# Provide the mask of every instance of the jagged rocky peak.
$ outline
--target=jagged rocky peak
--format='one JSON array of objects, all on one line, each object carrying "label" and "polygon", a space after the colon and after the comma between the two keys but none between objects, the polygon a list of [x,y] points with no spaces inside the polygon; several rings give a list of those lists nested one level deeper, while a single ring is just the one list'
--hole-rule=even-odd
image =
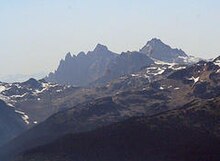
[{"label": "jagged rocky peak", "polygon": [[64,60],[63,59],[61,60],[57,70],[53,73],[49,74],[49,76],[44,79],[49,82],[53,82],[61,84],[65,84],[69,85],[70,84],[76,86],[84,86],[101,77],[102,77],[107,69],[109,62],[113,60],[117,55],[117,54],[110,51],[106,46],[99,44],[97,44],[94,50],[87,52],[89,53],[80,52],[77,56],[73,55],[72,57],[70,53],[69,52],[66,56]]},{"label": "jagged rocky peak", "polygon": [[85,52],[81,51],[83,52],[80,52],[77,56],[77,58],[85,57],[86,56]]},{"label": "jagged rocky peak", "polygon": [[96,55],[100,55],[98,56],[103,55],[103,56],[106,55],[114,55],[114,53],[110,51],[109,50],[107,47],[108,46],[103,45],[99,43],[98,43],[93,51],[88,52],[89,56],[91,54]]},{"label": "jagged rocky peak", "polygon": [[153,40],[148,41],[146,45],[141,49],[140,48],[140,52],[146,54],[151,57],[155,59],[156,59],[167,62],[173,63],[180,63],[187,62],[187,58],[188,58],[187,54],[182,50],[180,49],[172,48],[164,43],[159,39],[155,38],[151,39]]},{"label": "jagged rocky peak", "polygon": [[165,44],[161,41],[161,40],[157,38],[154,38],[147,42],[147,45],[164,45],[169,46]]},{"label": "jagged rocky peak", "polygon": [[72,62],[72,60],[77,56],[73,55],[73,57],[70,52],[68,52],[65,57],[65,58],[60,60],[60,64],[62,67],[65,63],[69,63],[68,64]]},{"label": "jagged rocky peak", "polygon": [[103,45],[99,43],[98,43],[95,48],[94,51],[98,51],[96,52],[101,51],[107,51],[108,50],[107,46]]},{"label": "jagged rocky peak", "polygon": [[152,39],[146,43],[146,44],[141,50],[140,48],[140,52],[144,53],[149,54],[153,51],[153,49],[160,46],[160,47],[164,46],[162,47],[170,47],[168,45],[164,44],[161,40],[157,38],[154,38]]},{"label": "jagged rocky peak", "polygon": [[72,57],[71,53],[69,52],[68,52],[65,57],[65,61],[71,59]]}]

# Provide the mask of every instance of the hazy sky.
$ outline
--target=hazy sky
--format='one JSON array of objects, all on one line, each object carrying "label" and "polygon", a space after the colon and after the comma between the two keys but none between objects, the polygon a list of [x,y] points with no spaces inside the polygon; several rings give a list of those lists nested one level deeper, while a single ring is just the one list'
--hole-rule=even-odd
[{"label": "hazy sky", "polygon": [[118,53],[129,50],[137,50],[146,44],[149,39],[156,37],[173,47],[181,48],[189,54],[207,58],[216,57],[220,52],[220,0],[0,0],[0,74],[26,74],[37,73],[43,71],[53,71],[58,65],[60,59],[64,57],[69,50],[72,54],[76,54],[83,50],[84,51],[92,50],[98,42],[108,46],[110,50]]}]

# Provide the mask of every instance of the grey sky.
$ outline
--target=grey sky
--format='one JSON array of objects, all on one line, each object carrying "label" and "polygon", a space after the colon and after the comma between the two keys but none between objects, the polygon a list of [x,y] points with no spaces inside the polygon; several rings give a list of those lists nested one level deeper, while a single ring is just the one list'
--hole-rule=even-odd
[{"label": "grey sky", "polygon": [[216,0],[187,0],[183,1],[171,0],[110,0],[61,0],[0,0],[0,74],[27,74],[38,73],[42,71],[53,71],[57,66],[60,59],[64,57],[69,50],[72,54],[76,54],[83,50],[84,51],[92,50],[98,42],[108,46],[110,50],[118,53],[129,50],[137,50],[143,46],[151,38],[156,37],[173,47],[181,48],[187,53],[191,55],[207,58],[211,58],[220,55],[220,1]]}]

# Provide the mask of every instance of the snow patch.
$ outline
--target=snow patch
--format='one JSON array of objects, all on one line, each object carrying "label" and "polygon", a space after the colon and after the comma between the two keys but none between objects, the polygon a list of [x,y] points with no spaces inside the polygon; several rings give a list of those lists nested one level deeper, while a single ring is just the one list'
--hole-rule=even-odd
[{"label": "snow patch", "polygon": [[161,90],[163,90],[165,88],[161,86],[160,89]]},{"label": "snow patch", "polygon": [[176,63],[170,63],[162,61],[155,59],[154,60],[155,64],[162,65],[169,65],[169,66],[174,64]]},{"label": "snow patch", "polygon": [[21,115],[25,115],[25,113],[21,111],[15,110],[15,112],[21,114]]},{"label": "snow patch", "polygon": [[30,124],[29,120],[29,116],[25,114],[25,112],[17,110],[14,111],[22,116],[21,117],[23,120],[27,125]]},{"label": "snow patch", "polygon": [[0,100],[3,100],[8,106],[13,107],[15,106],[11,103],[15,102],[17,101],[14,101],[10,100],[10,97],[0,94]]},{"label": "snow patch", "polygon": [[131,74],[132,77],[136,77],[140,75],[137,74]]},{"label": "snow patch", "polygon": [[22,94],[24,95],[13,95],[10,97],[15,98],[22,98],[28,94],[26,93]]},{"label": "snow patch", "polygon": [[34,94],[36,95],[42,93],[50,88],[53,88],[58,86],[58,84],[42,83],[42,85],[43,89],[39,90],[35,90]]},{"label": "snow patch", "polygon": [[195,84],[199,81],[200,77],[196,77],[196,79],[193,75],[190,79],[189,77],[188,80],[193,80],[194,81],[194,85]]},{"label": "snow patch", "polygon": [[62,92],[61,88],[60,90],[56,90],[57,94],[58,93]]},{"label": "snow patch", "polygon": [[0,86],[0,93],[1,93],[6,90],[6,87],[4,86]]},{"label": "snow patch", "polygon": [[220,68],[220,60],[216,60],[215,62],[214,60],[214,64],[219,66]]},{"label": "snow patch", "polygon": [[154,73],[155,77],[157,75],[159,75],[163,74],[165,70],[160,68],[159,67],[157,73]]},{"label": "snow patch", "polygon": [[29,119],[30,118],[26,115],[23,115],[22,118],[27,125],[30,124]]},{"label": "snow patch", "polygon": [[178,56],[178,58],[183,59],[183,62],[187,63],[188,61],[188,57],[184,56]]},{"label": "snow patch", "polygon": [[184,66],[182,67],[172,68],[175,70],[181,70],[187,68]]}]

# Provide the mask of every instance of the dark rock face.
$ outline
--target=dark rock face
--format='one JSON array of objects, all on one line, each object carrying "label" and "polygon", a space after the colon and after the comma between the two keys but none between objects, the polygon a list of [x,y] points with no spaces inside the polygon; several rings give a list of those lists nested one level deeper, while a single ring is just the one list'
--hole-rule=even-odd
[{"label": "dark rock face", "polygon": [[140,52],[145,54],[148,55],[148,56],[156,59],[159,60],[172,63],[172,62],[179,63],[183,63],[186,58],[187,60],[187,56],[188,57],[185,52],[180,49],[173,49],[169,46],[163,43],[161,40],[155,38],[150,41],[148,41],[146,45],[140,50]]},{"label": "dark rock face", "polygon": [[197,83],[194,87],[193,92],[195,96],[205,99],[211,99],[216,97],[220,95],[220,85],[216,86],[213,87],[210,83],[206,82],[201,82]]},{"label": "dark rock face", "polygon": [[20,115],[14,111],[13,107],[10,107],[6,105],[6,103],[1,100],[0,101],[0,146],[13,138],[24,131],[26,129],[25,122],[22,120]]}]

